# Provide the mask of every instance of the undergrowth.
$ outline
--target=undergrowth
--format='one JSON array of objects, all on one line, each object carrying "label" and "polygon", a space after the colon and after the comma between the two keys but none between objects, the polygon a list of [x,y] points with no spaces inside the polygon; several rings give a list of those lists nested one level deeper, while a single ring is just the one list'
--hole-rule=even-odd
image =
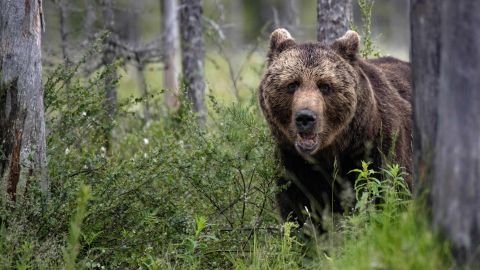
[{"label": "undergrowth", "polygon": [[[259,111],[255,98],[243,104],[222,105],[210,95],[208,125],[204,129],[197,125],[195,116],[186,105],[173,115],[156,111],[156,120],[146,126],[136,108],[143,100],[133,99],[121,103],[115,120],[109,119],[101,101],[105,75],[111,71],[109,67],[84,80],[78,78],[76,66],[67,70],[58,68],[46,82],[49,169],[51,184],[50,198],[44,198],[35,184],[14,203],[2,196],[0,218],[0,264],[7,269],[120,269],[124,268],[163,269],[447,269],[450,264],[448,247],[431,232],[426,218],[416,205],[404,183],[402,169],[393,164],[379,172],[371,170],[368,163],[350,173],[359,175],[354,188],[358,202],[352,214],[337,218],[327,233],[321,235],[305,226],[299,228],[297,224],[279,222],[275,208],[275,178],[277,169],[271,136]],[[106,149],[105,132],[112,132],[110,149]],[[153,96],[161,100],[161,92]]]},{"label": "undergrowth", "polygon": [[[357,203],[353,214],[341,217],[336,223],[336,227],[323,235],[318,235],[306,228],[306,234],[311,235],[310,239],[306,241],[299,241],[303,238],[289,234],[279,237],[267,236],[262,247],[258,248],[253,242],[254,247],[247,260],[238,260],[236,265],[238,269],[451,269],[451,256],[447,244],[439,239],[431,230],[423,209],[414,200],[403,178],[404,174],[398,165],[391,165],[379,172],[370,169],[368,163],[363,163],[361,168],[351,171],[357,174],[356,189]],[[287,249],[279,248],[288,243]],[[286,263],[283,258],[290,258]]]},{"label": "undergrowth", "polygon": [[[103,68],[86,79],[80,74],[84,60],[71,67],[60,66],[51,73],[45,83],[45,97],[48,133],[49,176],[52,190],[46,199],[35,182],[28,187],[28,191],[14,203],[5,196],[0,196],[0,265],[2,269],[449,269],[451,264],[448,246],[431,231],[425,214],[404,183],[402,168],[392,164],[379,171],[371,170],[368,163],[350,173],[358,175],[355,185],[357,203],[351,214],[335,217],[327,233],[320,235],[307,224],[301,227],[294,223],[280,223],[275,207],[275,178],[278,171],[272,138],[261,115],[255,96],[243,103],[221,104],[213,95],[209,96],[209,120],[206,127],[200,128],[185,99],[179,111],[171,113],[160,110],[163,92],[151,90],[152,123],[145,124],[138,109],[144,101],[140,98],[121,100],[115,118],[110,118],[103,103],[105,79],[117,64]],[[365,43],[365,54],[372,55],[372,49]],[[95,47],[88,57],[95,54]]]},{"label": "undergrowth", "polygon": [[380,57],[381,55],[379,49],[375,45],[372,35],[371,26],[372,28],[372,12],[374,5],[374,0],[356,0],[358,5],[361,17],[362,24],[360,28],[352,23],[351,27],[353,30],[359,32],[361,37],[362,45],[359,52],[362,57],[366,59],[370,57]]}]

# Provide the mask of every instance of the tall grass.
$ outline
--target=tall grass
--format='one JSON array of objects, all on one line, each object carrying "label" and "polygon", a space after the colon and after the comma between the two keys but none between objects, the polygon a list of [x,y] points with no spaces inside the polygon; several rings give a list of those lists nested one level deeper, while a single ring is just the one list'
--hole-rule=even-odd
[{"label": "tall grass", "polygon": [[[314,236],[302,241],[291,241],[295,236],[267,236],[261,245],[254,241],[254,247],[249,253],[248,259],[236,259],[234,268],[239,269],[452,269],[452,263],[448,245],[432,232],[428,221],[423,211],[412,198],[412,196],[403,179],[404,175],[398,165],[391,165],[379,172],[369,169],[367,163],[363,163],[363,167],[353,171],[359,175],[355,184],[357,195],[359,199],[352,215],[346,215],[337,220],[337,226],[325,234],[320,236],[305,226],[303,234]],[[288,248],[278,248],[284,246],[285,241],[289,242]]]},{"label": "tall grass", "polygon": [[83,185],[80,188],[77,200],[77,205],[73,216],[70,222],[69,234],[67,247],[64,251],[64,257],[65,269],[70,270],[77,269],[76,264],[76,260],[80,250],[81,246],[80,244],[81,228],[82,223],[87,213],[87,204],[90,197],[91,189],[89,186]]}]

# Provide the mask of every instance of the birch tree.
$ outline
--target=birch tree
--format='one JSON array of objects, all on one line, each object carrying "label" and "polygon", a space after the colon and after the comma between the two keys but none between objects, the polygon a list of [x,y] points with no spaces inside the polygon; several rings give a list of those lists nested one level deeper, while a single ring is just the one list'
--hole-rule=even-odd
[{"label": "birch tree", "polygon": [[179,38],[178,13],[178,6],[176,0],[161,0],[163,16],[162,15],[163,21],[162,25],[163,27],[163,49],[164,55],[163,59],[164,65],[164,87],[167,91],[165,95],[165,99],[166,104],[169,109],[175,109],[179,107],[178,92],[178,80],[180,60],[179,55]]},{"label": "birch tree", "polygon": [[0,178],[11,199],[15,200],[17,194],[21,194],[32,179],[38,179],[42,191],[47,193],[49,185],[47,171],[44,107],[42,83],[41,40],[42,30],[44,26],[43,20],[42,1],[36,0],[26,0],[24,1],[0,1]]}]

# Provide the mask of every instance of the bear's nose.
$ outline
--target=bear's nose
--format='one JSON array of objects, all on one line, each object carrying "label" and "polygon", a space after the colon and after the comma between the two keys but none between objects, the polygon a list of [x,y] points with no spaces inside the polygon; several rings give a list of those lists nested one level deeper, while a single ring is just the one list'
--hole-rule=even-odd
[{"label": "bear's nose", "polygon": [[316,117],[315,113],[310,110],[306,109],[301,109],[303,110],[298,111],[295,116],[295,121],[297,128],[300,132],[305,132],[309,131],[313,128],[316,121]]}]

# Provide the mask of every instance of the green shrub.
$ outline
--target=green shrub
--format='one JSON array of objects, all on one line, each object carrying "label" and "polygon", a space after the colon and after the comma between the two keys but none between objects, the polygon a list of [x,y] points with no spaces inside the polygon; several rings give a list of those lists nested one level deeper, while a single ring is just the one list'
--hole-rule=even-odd
[{"label": "green shrub", "polygon": [[374,0],[357,0],[357,2],[360,12],[362,23],[361,29],[355,25],[351,24],[351,28],[356,31],[361,31],[360,36],[361,34],[362,46],[360,49],[360,55],[364,58],[375,57],[379,57],[381,56],[380,52],[374,43],[371,31],[372,21],[372,12],[374,4]]},{"label": "green shrub", "polygon": [[[228,259],[231,253],[240,251],[250,243],[253,231],[261,231],[265,224],[276,224],[276,216],[273,210],[274,176],[276,172],[271,135],[264,124],[254,99],[244,104],[221,105],[212,96],[210,100],[210,119],[207,128],[199,128],[187,105],[174,115],[155,112],[158,120],[145,127],[136,109],[141,100],[135,99],[120,102],[116,118],[110,120],[103,104],[105,77],[115,66],[104,68],[84,80],[78,75],[81,63],[77,66],[56,68],[47,80],[45,85],[47,116],[49,169],[51,184],[51,193],[48,202],[32,189],[24,199],[15,203],[4,201],[0,218],[2,227],[0,250],[0,262],[7,267],[12,266],[57,268],[65,264],[65,268],[119,268],[137,266],[151,268],[162,267],[198,268],[232,266]],[[91,188],[89,201],[76,201],[84,183]],[[77,213],[74,220],[70,222],[73,213]],[[108,133],[113,135],[106,142]],[[197,225],[195,232],[190,231]]]}]

